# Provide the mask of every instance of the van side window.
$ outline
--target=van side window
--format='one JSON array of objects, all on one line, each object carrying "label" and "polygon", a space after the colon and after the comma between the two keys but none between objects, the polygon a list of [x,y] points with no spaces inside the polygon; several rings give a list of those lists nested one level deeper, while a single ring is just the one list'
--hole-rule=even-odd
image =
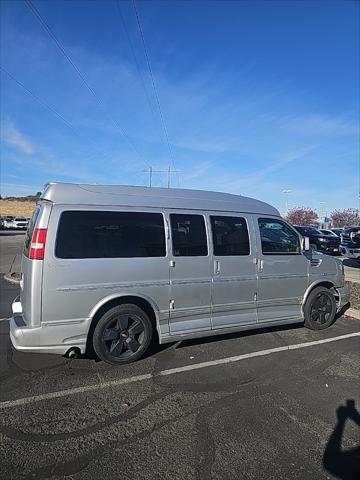
[{"label": "van side window", "polygon": [[206,256],[208,253],[207,240],[204,217],[200,215],[184,214],[170,214],[173,250],[174,256]]},{"label": "van side window", "polygon": [[258,221],[260,232],[262,251],[263,255],[278,254],[301,254],[299,236],[288,226],[280,220],[267,218],[259,218]]},{"label": "van side window", "polygon": [[212,235],[213,241],[214,255],[223,256],[234,256],[249,255],[250,253],[249,238],[247,224],[245,218],[228,216],[211,216]]},{"label": "van side window", "polygon": [[161,213],[122,212],[106,211],[66,211],[61,214],[58,230],[55,251],[55,255],[59,258],[70,259],[93,258],[122,258],[145,257],[162,257],[166,255],[164,221]]}]

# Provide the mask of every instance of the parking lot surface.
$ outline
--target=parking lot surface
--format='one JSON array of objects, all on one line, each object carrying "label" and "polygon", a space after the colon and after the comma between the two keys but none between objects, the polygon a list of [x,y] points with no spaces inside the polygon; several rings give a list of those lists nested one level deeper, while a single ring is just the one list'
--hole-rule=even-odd
[{"label": "parking lot surface", "polygon": [[[147,357],[134,364],[116,367],[88,358],[70,360],[56,356],[19,353],[11,348],[8,335],[7,319],[0,321],[0,479],[125,479],[129,478],[150,479],[360,479],[360,425],[359,370],[360,322],[355,320],[338,319],[327,331],[313,332],[300,325],[180,342],[155,348]],[[0,318],[6,317],[11,300],[17,293],[17,287],[1,285],[2,294]]]}]

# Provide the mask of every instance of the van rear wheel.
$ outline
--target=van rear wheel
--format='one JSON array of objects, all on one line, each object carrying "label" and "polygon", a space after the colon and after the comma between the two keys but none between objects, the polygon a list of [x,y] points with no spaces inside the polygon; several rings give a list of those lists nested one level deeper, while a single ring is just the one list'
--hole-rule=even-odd
[{"label": "van rear wheel", "polygon": [[305,326],[310,329],[315,330],[319,330],[327,328],[333,323],[336,312],[336,302],[333,293],[327,287],[318,287],[311,291],[306,301],[304,308]]},{"label": "van rear wheel", "polygon": [[93,336],[93,343],[94,349],[99,358],[104,361],[111,364],[125,364],[133,362],[141,358],[150,345],[153,333],[153,329],[152,324],[148,316],[142,309],[135,305],[131,304],[124,304],[112,308],[103,315],[98,322],[95,328]]}]

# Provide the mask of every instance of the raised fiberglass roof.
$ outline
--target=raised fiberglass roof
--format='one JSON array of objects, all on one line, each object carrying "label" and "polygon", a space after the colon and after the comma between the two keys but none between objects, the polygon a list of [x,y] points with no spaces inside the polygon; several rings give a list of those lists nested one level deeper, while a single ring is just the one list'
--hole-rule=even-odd
[{"label": "raised fiberglass roof", "polygon": [[166,188],[129,186],[82,184],[58,183],[50,183],[45,186],[41,198],[51,201],[56,204],[73,205],[71,206],[81,205],[147,207],[201,210],[222,211],[255,213],[280,216],[279,211],[270,205],[261,201],[240,195],[200,190]]}]

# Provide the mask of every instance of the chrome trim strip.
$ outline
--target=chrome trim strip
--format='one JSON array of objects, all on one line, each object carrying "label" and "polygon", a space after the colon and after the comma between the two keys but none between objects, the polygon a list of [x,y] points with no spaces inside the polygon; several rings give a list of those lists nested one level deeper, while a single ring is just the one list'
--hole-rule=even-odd
[{"label": "chrome trim strip", "polygon": [[171,283],[166,280],[162,281],[153,281],[149,282],[147,281],[126,283],[128,282],[115,283],[93,284],[84,284],[76,286],[70,286],[60,287],[55,290],[57,291],[86,291],[104,289],[113,289],[117,288],[124,289],[122,288],[144,287],[163,286],[167,286]]},{"label": "chrome trim strip", "polygon": [[243,276],[223,277],[215,277],[213,281],[215,282],[213,283],[230,282],[245,281],[252,280],[256,281],[257,279],[256,273],[252,274],[254,275]]},{"label": "chrome trim strip", "polygon": [[[206,306],[208,307],[193,307],[171,310],[170,311],[170,322],[175,319],[186,317],[200,316],[201,315],[210,319],[210,305]],[[188,320],[191,321],[190,317]]]},{"label": "chrome trim strip", "polygon": [[280,306],[297,305],[301,305],[302,303],[302,298],[300,297],[290,297],[292,298],[274,299],[270,299],[257,301],[257,306],[261,308],[261,307],[272,306]]},{"label": "chrome trim strip", "polygon": [[234,311],[243,310],[255,309],[257,307],[256,306],[255,302],[243,302],[241,303],[225,304],[215,305],[213,306],[212,311],[214,314],[218,313]]},{"label": "chrome trim strip", "polygon": [[91,321],[91,318],[85,318],[83,319],[73,319],[56,321],[52,321],[42,322],[41,326],[44,327],[50,327],[59,326],[70,325],[86,323]]},{"label": "chrome trim strip", "polygon": [[296,278],[306,278],[309,276],[306,274],[264,274],[260,273],[259,276],[259,280],[268,280],[277,279]]},{"label": "chrome trim strip", "polygon": [[172,280],[171,283],[173,285],[178,285],[197,284],[210,284],[211,282],[211,276],[210,276],[206,278],[183,279],[185,280]]}]

